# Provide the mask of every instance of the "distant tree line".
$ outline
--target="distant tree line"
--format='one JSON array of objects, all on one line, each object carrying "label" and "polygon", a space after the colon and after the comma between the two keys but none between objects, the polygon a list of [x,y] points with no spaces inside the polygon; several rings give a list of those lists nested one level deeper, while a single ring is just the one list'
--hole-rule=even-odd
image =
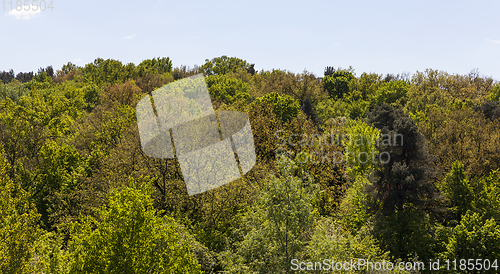
[{"label": "distant tree line", "polygon": [[[16,80],[22,83],[25,83],[31,81],[35,75],[33,72],[20,72],[16,74],[15,74],[13,69],[8,70],[10,71],[4,71],[0,72],[0,80],[5,84],[9,83],[15,79]],[[44,68],[40,67],[37,73],[37,74],[44,73],[48,74],[46,75],[50,77],[54,76],[54,70],[52,66],[51,65]]]}]

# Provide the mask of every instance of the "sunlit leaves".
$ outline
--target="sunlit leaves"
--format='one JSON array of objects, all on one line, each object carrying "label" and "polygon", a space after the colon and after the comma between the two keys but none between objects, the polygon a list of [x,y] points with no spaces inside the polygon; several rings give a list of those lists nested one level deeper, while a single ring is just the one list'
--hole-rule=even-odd
[{"label": "sunlit leaves", "polygon": [[328,93],[331,98],[335,99],[339,99],[343,98],[345,94],[348,94],[350,90],[349,87],[349,83],[353,80],[355,80],[353,73],[347,70],[337,70],[330,76],[326,76],[322,78],[322,82],[324,86],[324,88]]},{"label": "sunlit leaves", "polygon": [[30,260],[33,251],[34,243],[39,234],[38,225],[39,216],[35,207],[29,202],[29,194],[25,191],[17,184],[13,183],[7,175],[8,166],[3,157],[3,149],[0,144],[0,273],[30,273]]},{"label": "sunlit leaves", "polygon": [[446,245],[446,250],[443,254],[443,258],[477,258],[495,260],[500,256],[500,226],[496,220],[492,218],[488,219],[482,218],[480,214],[476,213],[468,212],[462,216],[460,224],[453,228],[450,236]]},{"label": "sunlit leaves", "polygon": [[224,56],[214,58],[210,60],[206,59],[204,64],[199,68],[204,71],[207,76],[212,75],[222,75],[231,72],[236,72],[238,68],[243,68],[245,69],[251,66],[244,60],[234,57],[230,57],[223,55]]},{"label": "sunlit leaves", "polygon": [[98,211],[99,219],[95,219],[89,216],[82,218],[81,223],[74,223],[70,246],[72,262],[71,273],[201,273],[200,266],[189,250],[188,246],[180,238],[173,219],[166,216],[160,217],[154,208],[150,196],[150,187],[148,181],[138,182],[130,181],[130,186],[113,192],[108,199],[108,205],[103,207]]}]

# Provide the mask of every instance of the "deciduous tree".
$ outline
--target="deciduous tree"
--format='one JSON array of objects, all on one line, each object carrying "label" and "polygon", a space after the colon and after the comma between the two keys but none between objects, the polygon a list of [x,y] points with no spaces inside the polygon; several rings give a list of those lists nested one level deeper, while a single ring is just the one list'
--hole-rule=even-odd
[{"label": "deciduous tree", "polygon": [[201,273],[200,266],[189,250],[187,243],[182,240],[176,230],[175,221],[170,217],[161,217],[153,207],[150,192],[149,182],[145,180],[141,183],[130,180],[130,185],[119,191],[115,191],[109,196],[108,205],[103,207],[98,212],[99,220],[89,216],[82,218],[81,223],[75,223],[72,230],[70,248],[72,265],[70,273]]}]

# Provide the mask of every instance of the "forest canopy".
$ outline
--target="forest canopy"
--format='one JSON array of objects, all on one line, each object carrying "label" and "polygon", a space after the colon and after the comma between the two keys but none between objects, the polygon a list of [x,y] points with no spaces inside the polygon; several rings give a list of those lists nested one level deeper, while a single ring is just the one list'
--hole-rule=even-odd
[{"label": "forest canopy", "polygon": [[[58,69],[48,66],[35,72],[1,71],[0,77],[0,273],[285,273],[300,272],[310,265],[297,262],[322,262],[320,273],[331,272],[323,260],[344,261],[363,259],[373,261],[425,263],[421,272],[430,271],[430,261],[441,260],[440,271],[447,272],[445,260],[457,260],[453,271],[476,273],[477,258],[483,270],[497,272],[500,252],[500,83],[474,70],[464,76],[431,69],[403,75],[365,73],[357,74],[354,69],[326,66],[324,75],[273,69],[256,71],[253,63],[236,57],[220,56],[192,68],[176,66],[169,57],[155,57],[136,64],[101,58],[83,66],[68,63]],[[193,196],[188,195],[178,159],[157,159],[146,156],[142,151],[136,116],[136,103],[159,87],[203,73],[215,111],[240,110],[248,115],[253,133],[257,163],[246,175],[224,186]],[[460,259],[474,259],[475,267],[462,269]],[[361,268],[345,272],[371,273],[370,268]],[[411,270],[395,268],[389,272],[415,273]]]}]

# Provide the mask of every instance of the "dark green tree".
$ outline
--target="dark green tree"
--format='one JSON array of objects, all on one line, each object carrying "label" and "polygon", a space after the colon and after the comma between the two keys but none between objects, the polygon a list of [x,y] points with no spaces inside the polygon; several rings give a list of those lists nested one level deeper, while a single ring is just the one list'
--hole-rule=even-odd
[{"label": "dark green tree", "polygon": [[225,75],[211,75],[205,78],[207,84],[208,90],[210,94],[214,99],[230,104],[237,100],[242,100],[248,103],[251,99],[249,92],[249,88],[248,84],[239,79],[232,78]]},{"label": "dark green tree", "polygon": [[381,203],[383,211],[392,212],[403,209],[405,204],[411,204],[419,208],[423,208],[428,201],[436,193],[432,183],[430,182],[430,178],[435,175],[436,170],[433,162],[434,158],[429,152],[425,144],[424,136],[419,132],[418,128],[410,118],[400,110],[398,110],[387,104],[383,104],[374,108],[368,115],[368,122],[381,130],[382,137],[379,143],[379,152],[389,156],[387,163],[381,165],[381,169],[374,172],[372,180],[374,189],[372,190],[376,200]]},{"label": "dark green tree", "polygon": [[309,178],[305,171],[298,169],[295,163],[284,156],[278,159],[279,177],[271,174],[253,207],[243,216],[244,229],[246,233],[243,241],[237,244],[236,254],[230,251],[224,253],[226,269],[232,273],[236,273],[245,270],[249,273],[290,273],[290,262],[293,258],[297,258],[306,246],[309,234],[313,227],[313,204],[317,191],[317,187]]},{"label": "dark green tree", "polygon": [[332,76],[335,72],[336,71],[334,67],[332,66],[327,66],[324,71],[324,75],[325,77],[328,76]]},{"label": "dark green tree", "polygon": [[256,100],[254,104],[271,104],[273,111],[277,117],[280,117],[283,122],[288,122],[299,114],[300,110],[300,104],[295,100],[291,97],[287,95],[279,95],[278,93],[272,92]]},{"label": "dark green tree", "polygon": [[32,273],[31,270],[30,260],[32,255],[34,243],[40,233],[38,225],[39,215],[30,200],[29,194],[21,188],[19,184],[14,183],[7,174],[9,167],[3,156],[3,147],[0,142],[0,241],[0,272],[8,274],[27,273]]},{"label": "dark green tree", "polygon": [[10,83],[15,77],[14,72],[11,68],[11,70],[7,72],[5,71],[0,72],[0,81],[5,84]]},{"label": "dark green tree", "polygon": [[432,241],[430,234],[430,220],[425,209],[436,195],[435,188],[430,179],[436,171],[433,162],[433,156],[429,154],[424,138],[413,121],[407,115],[387,104],[383,104],[374,108],[368,115],[368,122],[378,128],[382,134],[378,149],[384,159],[378,170],[373,171],[369,190],[373,198],[371,209],[374,214],[374,234],[382,244],[383,249],[391,252],[391,255],[404,259],[408,259],[415,255],[423,259],[432,258],[433,252],[430,248]]}]

